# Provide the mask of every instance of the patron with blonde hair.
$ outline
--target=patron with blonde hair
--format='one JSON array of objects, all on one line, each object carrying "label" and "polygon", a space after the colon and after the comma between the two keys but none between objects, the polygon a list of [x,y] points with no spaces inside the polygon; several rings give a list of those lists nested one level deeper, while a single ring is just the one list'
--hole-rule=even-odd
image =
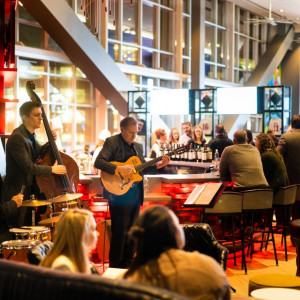
[{"label": "patron with blonde hair", "polygon": [[177,127],[176,129],[175,127],[171,129],[169,136],[168,144],[172,145],[175,144],[179,144],[179,133],[177,129]]},{"label": "patron with blonde hair", "polygon": [[56,234],[54,244],[52,248],[40,265],[42,266],[73,272],[90,273],[89,260],[89,253],[96,245],[98,232],[96,230],[96,224],[92,213],[88,210],[75,208],[65,211],[61,216],[59,221],[56,226]]},{"label": "patron with blonde hair", "polygon": [[192,130],[192,137],[194,141],[195,144],[197,145],[204,146],[206,142],[206,140],[203,132],[200,126],[201,125],[195,125]]}]

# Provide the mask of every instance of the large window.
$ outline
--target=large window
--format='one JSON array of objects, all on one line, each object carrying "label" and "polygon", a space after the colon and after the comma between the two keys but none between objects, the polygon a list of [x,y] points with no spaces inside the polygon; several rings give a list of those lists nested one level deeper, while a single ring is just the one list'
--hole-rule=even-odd
[{"label": "large window", "polygon": [[227,80],[227,71],[226,51],[225,53],[226,45],[226,38],[225,40],[226,27],[223,26],[223,16],[222,12],[224,8],[224,3],[217,0],[206,0],[205,13],[205,47],[204,51],[205,57],[205,76],[209,78]]},{"label": "large window", "polygon": [[237,6],[235,8],[235,46],[234,69],[234,82],[244,84],[249,78],[252,72],[258,63],[261,57],[265,50],[266,35],[262,33],[267,31],[262,29],[268,24],[257,24],[249,21],[249,19],[255,19],[260,17],[243,9]]}]

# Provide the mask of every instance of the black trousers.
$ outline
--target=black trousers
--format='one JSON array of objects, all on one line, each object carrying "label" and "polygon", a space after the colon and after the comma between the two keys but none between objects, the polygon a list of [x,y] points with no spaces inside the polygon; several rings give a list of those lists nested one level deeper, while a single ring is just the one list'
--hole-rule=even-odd
[{"label": "black trousers", "polygon": [[130,228],[134,223],[139,213],[141,189],[141,183],[135,183],[135,185],[129,189],[129,190],[125,195],[119,196],[107,193],[108,200],[111,218],[111,233],[112,233],[110,246],[109,259],[109,263],[110,267],[119,268],[127,268],[130,264],[133,257],[134,251],[134,247],[133,242],[128,240],[128,232]]}]

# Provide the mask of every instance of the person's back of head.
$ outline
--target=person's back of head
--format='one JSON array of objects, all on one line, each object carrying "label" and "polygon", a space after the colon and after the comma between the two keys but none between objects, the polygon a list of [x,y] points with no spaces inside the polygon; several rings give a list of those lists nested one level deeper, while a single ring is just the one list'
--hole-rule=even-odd
[{"label": "person's back of head", "polygon": [[152,259],[157,259],[163,252],[173,248],[177,249],[183,247],[185,242],[184,238],[184,234],[175,215],[173,216],[173,212],[167,208],[162,206],[153,206],[143,211],[137,220],[135,224],[130,230],[129,234],[136,244],[136,256],[131,267],[125,276],[132,274],[137,268],[145,264]]},{"label": "person's back of head", "polygon": [[93,215],[90,211],[83,209],[76,208],[65,211],[60,217],[60,219],[56,226],[56,232],[54,245],[46,257],[41,263],[42,266],[51,267],[52,263],[58,256],[63,255],[69,258],[73,263],[76,267],[77,271],[85,273],[88,269],[88,251],[93,249],[88,249],[93,245],[89,245],[89,232],[91,229],[91,220],[93,220]]},{"label": "person's back of head", "polygon": [[237,130],[234,134],[234,144],[245,144],[247,140],[247,135],[245,131],[243,130]]},{"label": "person's back of head", "polygon": [[219,125],[216,125],[215,129],[215,133],[218,135],[225,135],[225,129],[223,125],[221,124],[217,124]]},{"label": "person's back of head", "polygon": [[291,122],[291,125],[293,129],[300,129],[300,115],[293,115]]},{"label": "person's back of head", "polygon": [[246,131],[247,138],[247,142],[248,144],[253,143],[253,137],[252,132],[248,129],[244,130]]}]

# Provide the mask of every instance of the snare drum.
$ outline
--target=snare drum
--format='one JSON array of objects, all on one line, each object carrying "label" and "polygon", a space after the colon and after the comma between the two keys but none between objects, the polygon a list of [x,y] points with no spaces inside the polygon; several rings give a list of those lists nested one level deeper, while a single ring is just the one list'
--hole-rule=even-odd
[{"label": "snare drum", "polygon": [[12,228],[9,230],[12,234],[13,239],[18,240],[24,240],[29,239],[33,240],[37,239],[36,234],[36,232],[32,231],[29,227],[27,228]]},{"label": "snare drum", "polygon": [[37,245],[42,242],[41,241],[33,240],[27,239],[29,240],[13,240],[4,242],[1,244],[2,248],[2,254],[4,259],[8,259],[9,260],[23,262],[28,263],[27,256],[28,251],[36,245]]},{"label": "snare drum", "polygon": [[51,241],[51,232],[50,228],[43,226],[23,226],[22,229],[29,230],[31,231],[29,232],[34,232],[34,239],[42,241]]}]

